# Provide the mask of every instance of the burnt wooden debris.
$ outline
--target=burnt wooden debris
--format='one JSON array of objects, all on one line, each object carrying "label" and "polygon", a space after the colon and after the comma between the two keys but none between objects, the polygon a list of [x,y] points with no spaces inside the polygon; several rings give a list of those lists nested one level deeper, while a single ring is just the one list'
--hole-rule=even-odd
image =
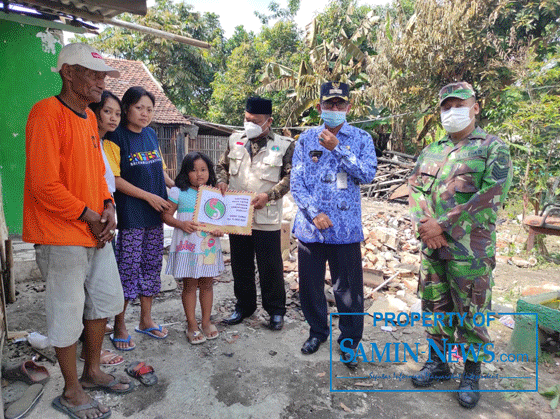
[{"label": "burnt wooden debris", "polygon": [[378,166],[376,175],[374,181],[370,184],[361,185],[361,191],[363,196],[406,203],[408,198],[408,190],[407,181],[415,164],[416,157],[411,155],[395,151],[385,150],[382,156],[378,158]]}]

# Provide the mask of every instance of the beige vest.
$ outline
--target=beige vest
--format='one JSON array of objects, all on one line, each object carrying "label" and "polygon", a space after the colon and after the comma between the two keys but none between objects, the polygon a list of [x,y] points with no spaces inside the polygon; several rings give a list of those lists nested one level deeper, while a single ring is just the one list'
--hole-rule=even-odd
[{"label": "beige vest", "polygon": [[[229,161],[229,188],[233,190],[255,192],[256,194],[268,192],[280,181],[284,155],[293,139],[273,134],[273,139],[268,138],[267,145],[251,158],[245,146],[248,140],[244,133],[233,133],[229,139],[230,151],[228,155]],[[269,201],[264,208],[254,211],[253,229],[271,231],[280,229],[282,217],[282,199],[274,201]]]}]

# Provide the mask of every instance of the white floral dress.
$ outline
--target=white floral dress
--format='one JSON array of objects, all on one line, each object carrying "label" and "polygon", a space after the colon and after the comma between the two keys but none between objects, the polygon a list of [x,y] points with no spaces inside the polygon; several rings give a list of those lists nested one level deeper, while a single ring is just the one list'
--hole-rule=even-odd
[{"label": "white floral dress", "polygon": [[[176,227],[173,233],[169,254],[166,273],[172,275],[176,278],[183,278],[187,277],[191,278],[212,277],[219,275],[224,269],[223,257],[220,244],[220,239],[208,233],[200,231],[193,233],[187,233]],[[169,191],[168,199],[178,205],[176,217],[181,221],[191,221],[193,217],[198,191],[190,188],[184,192],[175,186]]]}]

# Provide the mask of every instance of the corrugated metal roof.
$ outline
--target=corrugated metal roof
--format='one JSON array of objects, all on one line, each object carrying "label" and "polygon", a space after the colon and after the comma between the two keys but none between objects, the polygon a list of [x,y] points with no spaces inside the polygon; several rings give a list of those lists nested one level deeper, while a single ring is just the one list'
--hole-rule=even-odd
[{"label": "corrugated metal roof", "polygon": [[[51,21],[58,20],[64,24],[68,24],[85,28],[91,32],[96,33],[97,28],[88,24],[83,20],[93,22],[122,27],[190,45],[207,49],[211,47],[209,43],[191,38],[121,20],[113,18],[118,15],[125,12],[141,15],[147,15],[146,0],[130,0],[126,1],[116,0],[16,0],[18,5],[28,8],[32,11],[36,11],[43,16],[33,16]],[[10,3],[2,2],[2,8],[5,13],[16,13]],[[24,10],[18,13],[27,14]]]},{"label": "corrugated metal roof", "polygon": [[13,3],[30,6],[39,11],[57,14],[63,13],[89,20],[90,15],[100,15],[106,18],[111,18],[126,12],[141,15],[146,15],[147,11],[147,4],[146,0],[129,0],[125,1],[119,0],[17,0]]}]

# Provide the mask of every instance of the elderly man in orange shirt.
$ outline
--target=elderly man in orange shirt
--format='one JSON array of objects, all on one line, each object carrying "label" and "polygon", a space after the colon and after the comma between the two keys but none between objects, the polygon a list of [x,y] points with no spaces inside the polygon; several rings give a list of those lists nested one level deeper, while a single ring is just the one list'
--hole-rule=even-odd
[{"label": "elderly man in orange shirt", "polygon": [[[26,168],[24,192],[24,213],[23,240],[35,244],[37,262],[46,284],[46,299],[45,304],[49,342],[54,346],[65,383],[63,394],[53,400],[53,407],[72,417],[105,418],[111,415],[110,409],[90,397],[83,389],[97,389],[124,394],[135,388],[128,378],[106,374],[99,368],[100,354],[107,318],[121,313],[125,300],[112,247],[104,245],[114,237],[116,224],[114,203],[108,190],[104,177],[105,168],[100,148],[96,117],[88,107],[90,103],[99,102],[104,89],[106,76],[119,77],[119,72],[106,64],[99,53],[91,47],[83,44],[69,44],[60,51],[56,69],[62,80],[62,88],[59,95],[41,100],[31,109],[26,128]],[[76,360],[76,343],[85,325],[86,361],[82,376],[78,379]]]}]

